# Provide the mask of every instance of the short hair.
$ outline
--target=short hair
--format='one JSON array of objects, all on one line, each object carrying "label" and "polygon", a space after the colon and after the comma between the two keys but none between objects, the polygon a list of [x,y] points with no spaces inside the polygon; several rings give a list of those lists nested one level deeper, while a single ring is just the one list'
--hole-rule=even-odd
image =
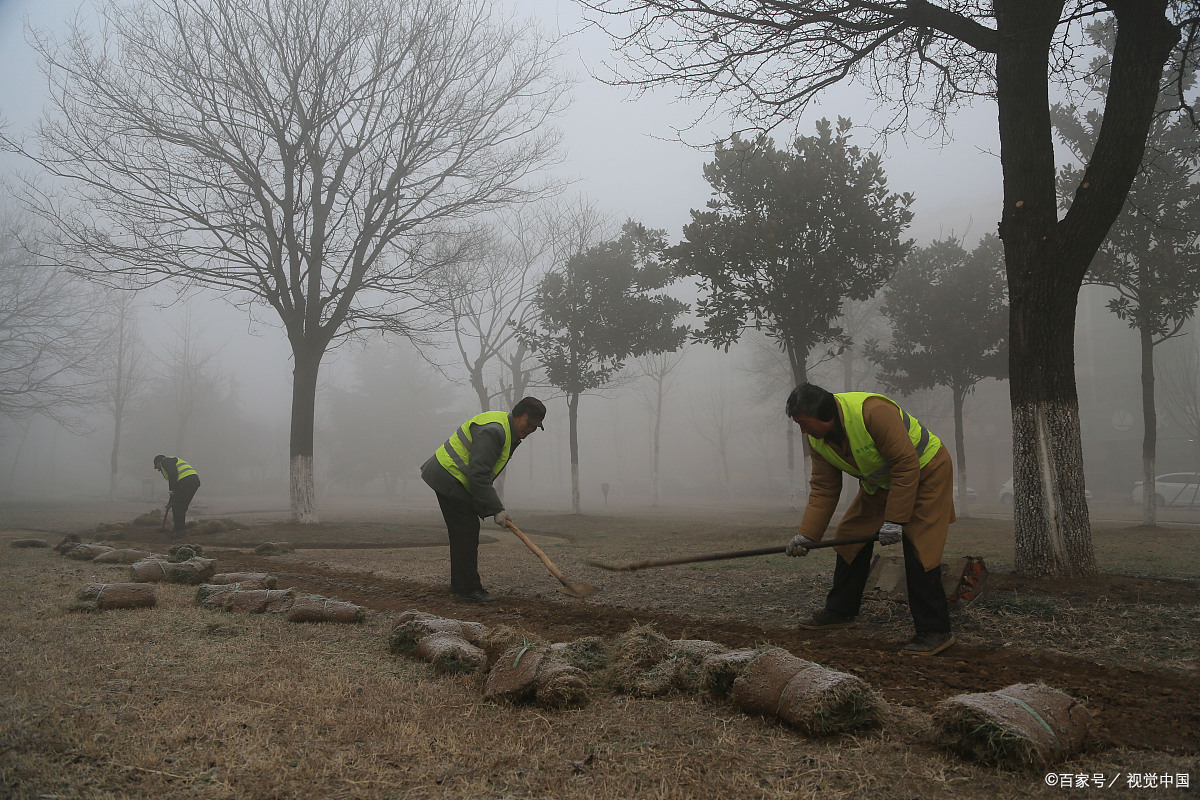
[{"label": "short hair", "polygon": [[523,415],[528,414],[533,418],[540,421],[546,416],[547,410],[543,402],[533,396],[528,396],[521,399],[512,409],[511,416],[515,418]]},{"label": "short hair", "polygon": [[159,469],[160,463],[166,459],[166,455],[156,455],[153,461],[153,465],[155,469]]},{"label": "short hair", "polygon": [[791,392],[786,403],[786,416],[791,417],[802,415],[822,421],[830,421],[836,417],[836,399],[832,393],[817,385],[805,382],[799,385]]}]

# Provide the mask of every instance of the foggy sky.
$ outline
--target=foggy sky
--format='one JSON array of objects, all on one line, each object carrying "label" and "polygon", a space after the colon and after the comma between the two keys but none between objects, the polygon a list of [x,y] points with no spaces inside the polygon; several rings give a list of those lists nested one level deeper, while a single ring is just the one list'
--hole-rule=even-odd
[{"label": "foggy sky", "polygon": [[[631,103],[623,91],[590,78],[587,70],[602,72],[609,42],[593,29],[573,38],[563,67],[579,78],[570,110],[560,121],[567,157],[556,173],[617,219],[634,218],[678,241],[690,209],[703,207],[710,194],[700,170],[712,153],[672,141],[678,128],[693,143],[729,133],[724,120],[707,120],[691,129],[702,110],[674,101],[665,90]],[[716,453],[700,434],[705,408],[728,406],[737,409],[730,465],[737,486],[752,485],[765,470],[779,476],[786,463],[785,386],[764,390],[745,368],[755,358],[751,344],[741,344],[728,355],[704,346],[692,346],[664,428],[663,474],[674,482],[681,502],[722,502],[711,490],[721,480]],[[884,164],[891,191],[915,193],[915,219],[908,233],[919,245],[955,233],[970,243],[996,227],[1001,189],[994,104],[964,110],[952,124],[957,140],[943,147],[911,136],[887,141]],[[201,296],[190,301],[195,315],[207,330],[206,343],[222,352],[223,363],[245,396],[247,409],[274,438],[273,455],[286,473],[289,349],[270,316],[252,325],[242,311]],[[610,484],[610,503],[646,501],[649,456],[647,414],[633,387],[584,397],[581,468],[584,511],[602,508],[601,483]],[[1108,405],[1134,411],[1139,430],[1118,432],[1135,454],[1140,441],[1136,335],[1104,310],[1102,299],[1091,301],[1079,357],[1089,359],[1086,381],[1079,386],[1086,434],[1113,441],[1115,434],[1094,421],[1113,417]],[[79,4],[74,0],[0,0],[0,113],[12,130],[27,129],[39,112],[44,87],[22,29],[22,20],[58,30]],[[91,437],[82,441],[37,422],[20,471],[29,485],[64,484],[83,494],[107,489],[107,426],[99,420]],[[569,505],[569,466],[566,456],[566,413],[562,401],[552,401],[547,430],[532,437],[509,469],[509,492],[522,502],[551,507]],[[969,483],[989,497],[1010,474],[1007,384],[986,381],[967,403]],[[865,126],[872,112],[858,91],[832,91],[795,129],[772,134],[781,145],[794,133],[811,135],[817,118],[847,116]],[[516,8],[539,17],[549,30],[573,31],[579,24],[578,10],[567,0],[520,0]],[[953,447],[948,390],[905,403]],[[143,308],[143,337],[161,345],[183,311],[176,306],[166,309]],[[322,386],[346,386],[354,381],[353,352],[326,359]],[[1090,483],[1117,491],[1141,465],[1104,463]],[[20,426],[0,429],[0,488],[7,483]],[[843,390],[836,365],[813,376],[835,391]],[[399,501],[433,503],[417,480]],[[453,389],[464,413],[474,413],[473,394],[462,385]],[[124,478],[124,491],[136,493],[149,468]],[[379,408],[380,425],[407,425],[388,408]],[[879,150],[868,130],[856,131],[852,143]],[[326,442],[318,432],[316,457],[319,466]],[[136,454],[130,463],[149,462],[150,454]],[[286,479],[277,488],[286,499]]]}]

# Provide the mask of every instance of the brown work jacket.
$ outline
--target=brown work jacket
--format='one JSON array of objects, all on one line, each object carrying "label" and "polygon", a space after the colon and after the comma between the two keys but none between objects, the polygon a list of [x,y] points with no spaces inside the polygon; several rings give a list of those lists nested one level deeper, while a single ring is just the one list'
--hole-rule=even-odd
[{"label": "brown work jacket", "polygon": [[[912,542],[926,571],[940,565],[950,523],[956,520],[953,502],[953,465],[944,443],[932,460],[922,468],[898,407],[882,398],[868,398],[863,405],[864,424],[882,457],[889,463],[891,473],[889,489],[879,489],[872,495],[860,488],[835,530],[834,539],[871,535],[886,521],[902,524],[906,538]],[[809,496],[798,533],[820,542],[832,519],[841,495],[844,472],[813,451]],[[849,545],[835,548],[841,558],[851,562],[864,545]],[[857,466],[847,440],[838,445],[832,445],[842,459]]]}]

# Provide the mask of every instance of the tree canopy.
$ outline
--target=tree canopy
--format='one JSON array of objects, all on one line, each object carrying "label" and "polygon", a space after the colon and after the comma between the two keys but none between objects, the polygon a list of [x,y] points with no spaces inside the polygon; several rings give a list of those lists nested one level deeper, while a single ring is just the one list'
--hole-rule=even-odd
[{"label": "tree canopy", "polygon": [[536,353],[549,383],[565,393],[569,413],[573,509],[579,514],[578,468],[579,464],[577,418],[580,395],[606,385],[630,358],[679,349],[686,340],[688,329],[675,321],[689,307],[661,290],[674,281],[670,268],[660,259],[665,246],[664,231],[649,229],[631,220],[625,223],[618,238],[593,245],[543,276],[533,299],[537,312],[532,324],[520,328],[519,335]]},{"label": "tree canopy", "polygon": [[693,210],[681,243],[667,251],[679,275],[698,278],[702,295],[696,310],[705,323],[696,338],[727,348],[748,328],[763,330],[788,354],[794,384],[804,381],[809,351],[821,344],[845,344],[844,332],[836,325],[845,298],[861,300],[874,295],[904,257],[912,243],[901,236],[912,218],[912,195],[888,192],[881,157],[849,144],[851,121],[839,118],[836,128],[827,120],[818,121],[816,135],[797,137],[789,148],[779,151],[765,134],[746,141],[735,134],[729,145],[717,145],[713,161],[704,166],[704,176],[715,192],[705,211]]},{"label": "tree canopy", "polygon": [[951,390],[954,410],[959,507],[966,510],[967,467],[964,436],[963,411],[965,399],[984,378],[1003,378],[1007,376],[1008,305],[1004,279],[1002,243],[990,233],[969,254],[958,239],[951,237],[914,250],[907,261],[885,288],[881,311],[892,323],[892,336],[886,347],[874,342],[867,346],[868,355],[880,368],[877,379],[889,390],[907,395],[917,390],[944,387]]}]

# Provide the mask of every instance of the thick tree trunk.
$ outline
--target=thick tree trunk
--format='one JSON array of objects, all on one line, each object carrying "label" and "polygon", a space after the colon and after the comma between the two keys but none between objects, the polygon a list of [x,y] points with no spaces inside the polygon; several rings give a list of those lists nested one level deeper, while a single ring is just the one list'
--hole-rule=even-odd
[{"label": "thick tree trunk", "polygon": [[289,483],[292,520],[302,524],[315,524],[320,521],[317,512],[313,465],[315,416],[315,403],[318,374],[323,351],[306,352],[294,347],[293,352],[294,363],[290,439],[290,468]]},{"label": "thick tree trunk", "polygon": [[575,514],[581,514],[579,465],[578,428],[578,409],[580,397],[580,393],[567,393],[567,399],[569,418],[569,442],[571,473],[571,487],[572,509]]},{"label": "thick tree trunk", "polygon": [[1156,448],[1157,436],[1157,416],[1155,404],[1154,351],[1153,335],[1144,327],[1139,329],[1141,352],[1141,372],[1143,427],[1144,431],[1142,449],[1143,481],[1143,495],[1142,522],[1144,526],[1153,527],[1157,525],[1155,497]]},{"label": "thick tree trunk", "polygon": [[953,392],[954,424],[955,446],[957,470],[957,484],[956,491],[958,499],[958,506],[957,517],[962,518],[970,518],[969,505],[967,494],[967,477],[965,453],[965,437],[963,421],[963,408],[967,391],[954,387]]},{"label": "thick tree trunk", "polygon": [[1165,19],[1165,0],[1108,4],[1117,17],[1118,32],[1103,128],[1069,210],[1060,223],[1054,182],[1056,171],[1049,111],[1048,52],[1064,3],[995,0],[998,40],[996,87],[1004,189],[1000,235],[1003,241],[1010,294],[1010,391],[1013,419],[1016,571],[1035,576],[1087,576],[1096,572],[1084,486],[1078,398],[1074,374],[1074,317],[1078,293],[1087,267],[1122,206],[1141,159],[1156,99],[1161,68],[1179,34]]}]

